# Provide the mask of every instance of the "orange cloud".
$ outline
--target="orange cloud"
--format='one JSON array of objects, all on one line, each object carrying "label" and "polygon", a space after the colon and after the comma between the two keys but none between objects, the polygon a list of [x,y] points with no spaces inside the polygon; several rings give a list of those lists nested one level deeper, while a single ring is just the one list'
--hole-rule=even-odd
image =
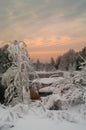
[{"label": "orange cloud", "polygon": [[39,37],[37,37],[33,39],[24,39],[24,40],[27,44],[28,46],[33,47],[38,47],[47,46],[45,47],[49,46],[53,46],[57,44],[57,45],[60,44],[68,44],[71,40],[71,38],[67,36],[55,37],[57,36],[53,36],[49,38]]},{"label": "orange cloud", "polygon": [[71,38],[67,36],[62,36],[64,37],[61,37],[59,42],[64,44],[68,44],[71,40]]},{"label": "orange cloud", "polygon": [[71,38],[67,36],[56,37],[54,36],[49,39],[49,40],[52,44],[56,43],[67,44],[70,42]]},{"label": "orange cloud", "polygon": [[72,38],[71,41],[71,42],[76,43],[81,43],[85,42],[86,44],[86,37],[74,37],[76,38]]},{"label": "orange cloud", "polygon": [[42,46],[44,42],[44,38],[40,37],[36,37],[38,38],[30,39],[24,39],[24,40],[27,44],[28,46],[35,47],[33,46],[37,47]]}]

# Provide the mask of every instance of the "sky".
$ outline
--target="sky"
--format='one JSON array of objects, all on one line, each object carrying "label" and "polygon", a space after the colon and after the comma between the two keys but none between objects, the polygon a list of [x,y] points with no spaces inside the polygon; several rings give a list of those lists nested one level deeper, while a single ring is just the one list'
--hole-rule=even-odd
[{"label": "sky", "polygon": [[51,56],[56,58],[59,55],[61,55],[68,50],[72,48],[76,50],[77,51],[81,50],[85,45],[86,47],[86,0],[0,0],[0,46],[6,42],[14,40],[22,40],[26,42],[30,56],[33,60],[35,60],[39,58],[41,61],[49,61]]}]

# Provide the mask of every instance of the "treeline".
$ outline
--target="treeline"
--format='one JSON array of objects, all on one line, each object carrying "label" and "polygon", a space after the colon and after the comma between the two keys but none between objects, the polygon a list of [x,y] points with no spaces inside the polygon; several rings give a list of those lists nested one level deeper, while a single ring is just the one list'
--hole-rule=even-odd
[{"label": "treeline", "polygon": [[86,47],[84,47],[80,52],[76,52],[72,49],[71,49],[67,52],[60,56],[55,59],[52,57],[51,58],[50,63],[44,63],[40,62],[39,58],[33,65],[34,65],[34,69],[37,71],[54,71],[60,69],[58,70],[63,70],[67,71],[72,70],[80,70],[80,66],[82,62],[83,64],[84,59],[86,59]]},{"label": "treeline", "polygon": [[40,62],[40,60],[38,58],[37,61],[33,63],[34,70],[39,71],[55,71],[56,70],[55,66],[55,62],[54,58],[51,58],[51,60],[49,64],[48,62],[44,63]]},{"label": "treeline", "polygon": [[[85,58],[86,60],[86,47],[84,47],[80,52],[76,52],[72,49],[71,49],[67,52],[60,56],[55,59],[52,57],[51,56],[50,62],[42,63],[38,58],[37,61],[33,63],[34,70],[39,71],[48,71],[63,70],[67,71],[72,70],[80,70],[80,66],[81,64],[84,60]],[[12,64],[11,59],[9,61],[8,56],[9,55],[7,51],[8,45],[3,46],[5,47],[0,48],[0,73],[4,73],[11,65]]]}]

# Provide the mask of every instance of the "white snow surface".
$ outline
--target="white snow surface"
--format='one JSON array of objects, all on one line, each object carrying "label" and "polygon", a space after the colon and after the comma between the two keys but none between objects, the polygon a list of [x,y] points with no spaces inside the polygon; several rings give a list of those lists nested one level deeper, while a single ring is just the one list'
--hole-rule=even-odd
[{"label": "white snow surface", "polygon": [[86,130],[86,124],[74,124],[67,122],[60,122],[59,124],[53,121],[46,119],[39,118],[35,116],[28,116],[24,117],[24,118],[19,120],[15,127],[10,130],[70,130],[68,129],[73,130]]},{"label": "white snow surface", "polygon": [[[51,84],[55,82],[56,80],[57,82],[57,78],[40,78],[39,83],[43,84],[41,83],[46,84]],[[32,82],[38,82],[38,79],[37,79]]]},{"label": "white snow surface", "polygon": [[39,89],[39,92],[45,92],[45,93],[49,92],[53,92],[55,88],[53,87],[47,86],[49,87],[46,87]]},{"label": "white snow surface", "polygon": [[60,130],[58,129],[63,130],[86,130],[86,115],[83,113],[86,112],[86,105],[80,105],[77,107],[69,109],[71,110],[66,110],[52,111],[45,109],[41,102],[39,101],[37,101],[32,103],[31,102],[30,106],[23,104],[19,104],[14,107],[8,107],[0,106],[0,130]]}]

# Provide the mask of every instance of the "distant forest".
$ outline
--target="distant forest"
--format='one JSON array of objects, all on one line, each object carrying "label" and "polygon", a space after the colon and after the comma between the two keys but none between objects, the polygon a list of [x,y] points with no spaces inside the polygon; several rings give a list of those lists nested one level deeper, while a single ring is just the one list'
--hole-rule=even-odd
[{"label": "distant forest", "polygon": [[60,56],[55,59],[52,57],[51,56],[50,63],[43,63],[39,61],[41,60],[37,59],[37,60],[34,64],[33,62],[34,69],[37,71],[49,71],[62,70],[66,71],[73,70],[80,70],[80,68],[81,64],[85,61],[83,60],[86,59],[86,47],[84,47],[81,51],[77,52],[76,52],[72,49],[71,49],[67,52]]}]

